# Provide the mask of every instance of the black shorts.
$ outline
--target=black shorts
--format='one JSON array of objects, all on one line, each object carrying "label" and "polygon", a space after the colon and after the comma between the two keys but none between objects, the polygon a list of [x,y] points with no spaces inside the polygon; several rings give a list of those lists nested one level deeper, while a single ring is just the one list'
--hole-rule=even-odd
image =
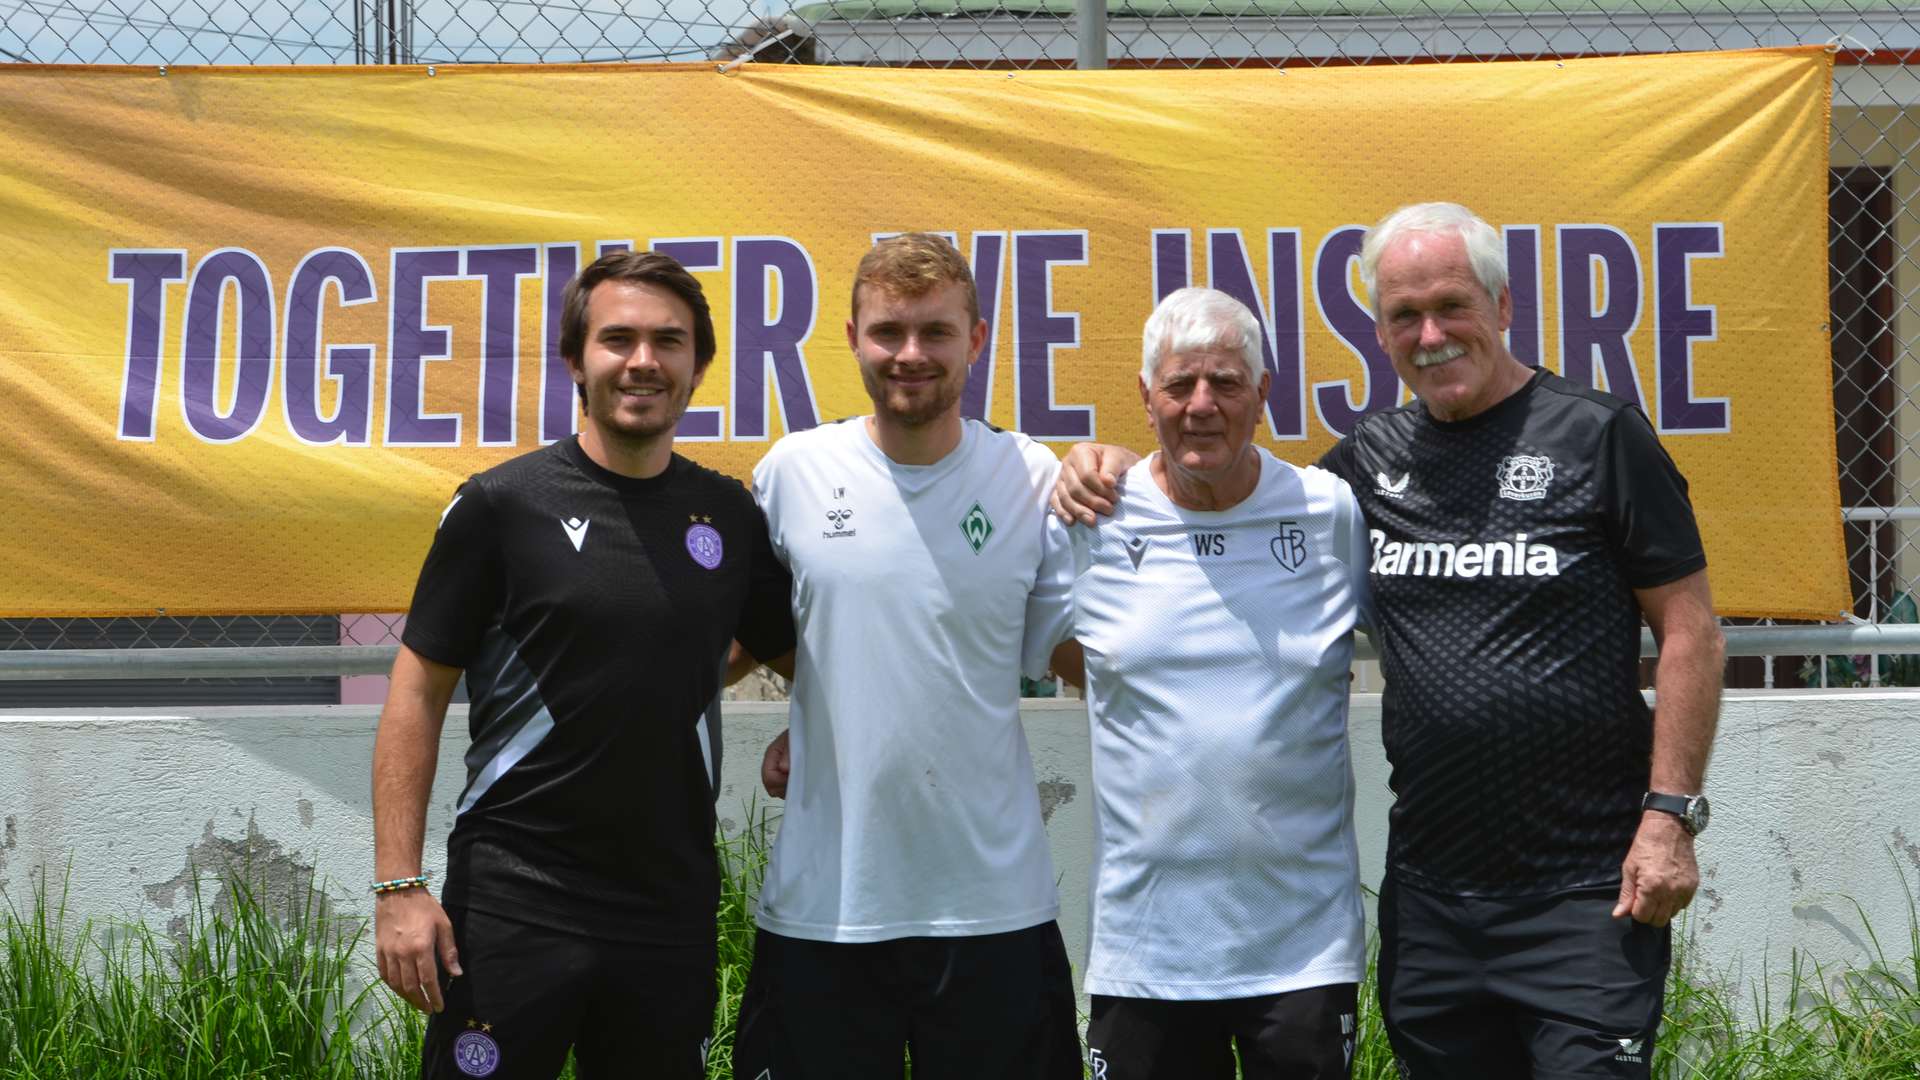
[{"label": "black shorts", "polygon": [[1050,922],[1024,930],[974,937],[917,937],[867,943],[835,943],[789,938],[762,930],[757,934],[754,963],[743,998],[733,1060],[734,1075],[742,1080],[893,1080],[902,1076],[905,1054],[911,1053],[913,1080],[1081,1080],[1083,1074],[1070,967],[1057,924]]},{"label": "black shorts", "polygon": [[1649,1077],[1670,959],[1670,930],[1610,916],[1619,890],[1610,886],[1532,897],[1478,898],[1437,895],[1389,877],[1381,890],[1379,982],[1383,1016],[1393,1050],[1407,1080],[1475,1080]]},{"label": "black shorts", "polygon": [[445,1010],[430,1019],[422,1055],[422,1080],[463,1080],[477,1076],[500,1080],[549,1080],[558,1075],[571,1047],[580,1079],[644,1076],[664,1080],[701,1080],[713,1027],[715,946],[675,946],[613,942],[561,932],[461,908],[448,908],[464,975],[441,981]]},{"label": "black shorts", "polygon": [[1200,1001],[1174,1001],[1094,995],[1091,1000],[1092,1017],[1087,1034],[1089,1080],[1234,1080],[1236,1048],[1244,1080],[1346,1080],[1351,1074],[1357,1007],[1357,984],[1343,983],[1243,999]]}]

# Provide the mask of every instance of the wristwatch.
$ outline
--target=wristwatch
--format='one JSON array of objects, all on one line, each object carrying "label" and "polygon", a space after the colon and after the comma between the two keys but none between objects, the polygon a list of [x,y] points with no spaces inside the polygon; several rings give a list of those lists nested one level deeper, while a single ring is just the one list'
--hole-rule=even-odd
[{"label": "wristwatch", "polygon": [[1690,836],[1696,836],[1708,826],[1710,817],[1710,805],[1705,795],[1679,795],[1648,791],[1643,798],[1642,809],[1659,811],[1677,816],[1682,826]]}]

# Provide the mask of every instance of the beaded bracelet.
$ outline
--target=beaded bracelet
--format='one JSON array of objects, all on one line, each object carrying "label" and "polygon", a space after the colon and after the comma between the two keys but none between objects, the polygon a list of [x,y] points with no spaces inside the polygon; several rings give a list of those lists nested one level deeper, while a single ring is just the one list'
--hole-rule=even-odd
[{"label": "beaded bracelet", "polygon": [[423,875],[419,875],[386,881],[379,881],[372,884],[372,892],[377,895],[401,891],[416,888],[427,888],[429,879]]}]

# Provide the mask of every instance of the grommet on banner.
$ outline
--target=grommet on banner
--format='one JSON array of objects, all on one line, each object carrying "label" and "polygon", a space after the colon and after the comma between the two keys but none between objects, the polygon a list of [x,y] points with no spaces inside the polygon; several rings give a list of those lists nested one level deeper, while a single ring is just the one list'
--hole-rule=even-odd
[{"label": "grommet on banner", "polygon": [[426,74],[430,77],[436,76],[436,67],[430,64],[426,69]]},{"label": "grommet on banner", "polygon": [[157,71],[160,76],[166,76],[168,72],[167,70],[167,66],[163,64],[158,66]]},{"label": "grommet on banner", "polygon": [[1861,42],[1847,33],[1839,33],[1825,41],[1824,49],[1829,55],[1833,55],[1849,47],[1865,56],[1870,56],[1876,51],[1871,45]]}]

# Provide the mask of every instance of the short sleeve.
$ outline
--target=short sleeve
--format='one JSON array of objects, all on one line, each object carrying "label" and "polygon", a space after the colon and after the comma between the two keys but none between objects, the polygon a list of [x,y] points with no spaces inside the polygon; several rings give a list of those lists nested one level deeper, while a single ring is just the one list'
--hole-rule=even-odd
[{"label": "short sleeve", "polygon": [[778,482],[779,465],[786,439],[775,444],[754,466],[750,490],[753,498],[760,509],[772,553],[784,564],[789,559],[780,535],[780,486]]},{"label": "short sleeve", "polygon": [[1661,445],[1642,411],[1630,406],[1617,412],[1603,433],[1598,463],[1603,472],[1600,509],[1614,554],[1630,587],[1641,590],[1669,583],[1705,568],[1706,559],[1688,494],[1687,482]]},{"label": "short sleeve", "polygon": [[459,489],[442,515],[417,582],[402,639],[407,648],[433,662],[464,669],[476,652],[484,634],[498,619],[503,586],[494,510],[484,484],[472,478]]},{"label": "short sleeve", "polygon": [[1366,525],[1358,502],[1348,484],[1342,480],[1338,487],[1338,506],[1336,510],[1336,550],[1346,567],[1357,608],[1357,624],[1371,635],[1375,623],[1369,581],[1370,547]]},{"label": "short sleeve", "polygon": [[1333,474],[1352,486],[1357,483],[1353,474],[1355,467],[1355,456],[1354,435],[1350,434],[1341,439],[1320,458],[1316,466]]},{"label": "short sleeve", "polygon": [[1039,679],[1047,672],[1053,648],[1073,636],[1072,613],[1072,591],[1075,569],[1073,546],[1067,529],[1050,513],[1043,512],[1042,557],[1034,585],[1027,598],[1022,651],[1022,672],[1029,679]]},{"label": "short sleeve", "polygon": [[788,568],[773,548],[765,515],[756,507],[750,510],[753,538],[747,598],[735,636],[754,658],[763,662],[779,658],[795,649],[796,633],[792,610],[792,579]]}]

